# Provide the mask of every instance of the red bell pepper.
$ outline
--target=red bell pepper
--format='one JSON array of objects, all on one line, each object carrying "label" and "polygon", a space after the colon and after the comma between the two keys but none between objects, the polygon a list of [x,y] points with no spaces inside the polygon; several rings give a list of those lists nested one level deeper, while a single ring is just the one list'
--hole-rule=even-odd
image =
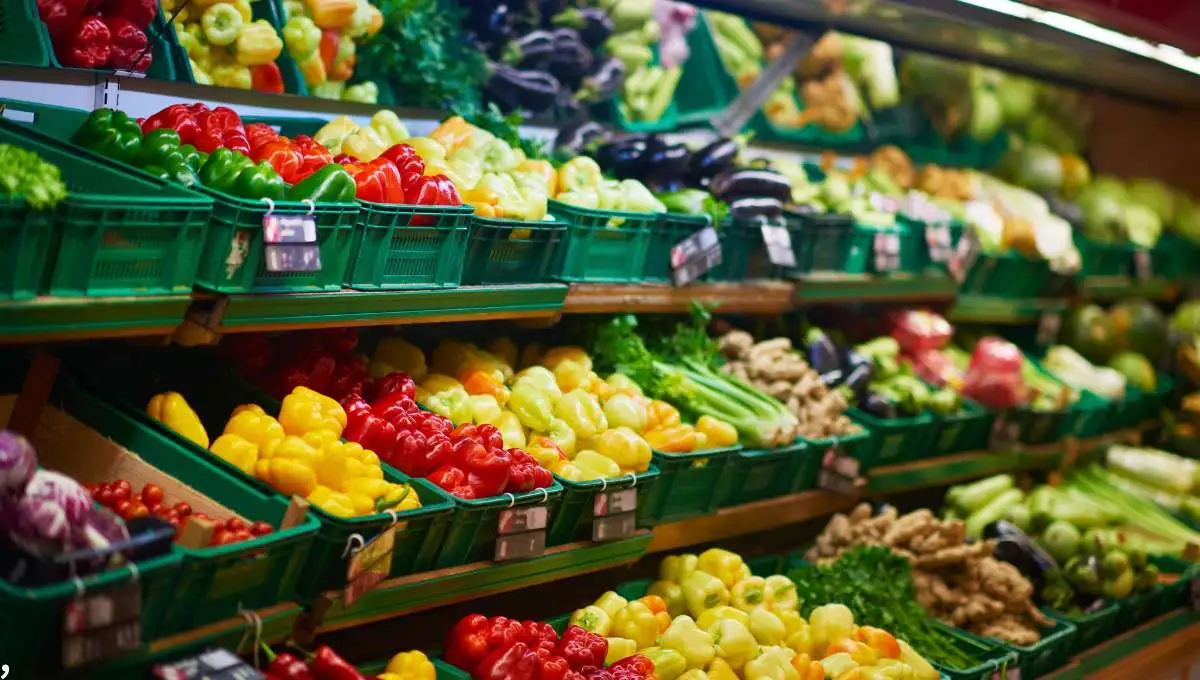
[{"label": "red bell pepper", "polygon": [[64,40],[54,45],[55,53],[62,65],[66,66],[91,69],[100,68],[108,64],[111,52],[111,35],[107,26],[99,16],[88,16],[81,19],[75,27],[69,31]]},{"label": "red bell pepper", "polygon": [[200,112],[196,117],[198,128],[196,139],[192,143],[198,150],[208,153],[219,147],[229,148],[249,156],[251,152],[248,138],[239,115],[230,108],[220,106],[213,109]]},{"label": "red bell pepper", "polygon": [[302,163],[300,173],[301,179],[305,178],[325,166],[336,162],[334,157],[327,148],[317,142],[307,135],[298,135],[292,140],[302,157]]},{"label": "red bell pepper", "polygon": [[270,142],[281,138],[281,136],[276,130],[266,123],[250,123],[245,126],[245,131],[252,150],[252,156],[262,146]]},{"label": "red bell pepper", "polygon": [[545,650],[557,654],[556,650],[560,642],[559,637],[552,626],[546,623],[530,620],[521,622],[525,632],[524,641],[528,643],[533,650]]},{"label": "red bell pepper", "polygon": [[456,443],[464,439],[471,440],[478,439],[478,433],[477,426],[471,423],[463,423],[452,430],[449,434],[450,439]]},{"label": "red bell pepper", "polygon": [[294,184],[300,181],[299,175],[302,165],[302,157],[300,152],[289,140],[281,137],[266,143],[260,146],[252,152],[251,157],[256,163],[268,162],[282,178],[286,184]]},{"label": "red bell pepper", "polygon": [[506,450],[511,459],[509,479],[505,491],[511,493],[517,493],[550,486],[552,479],[550,472],[537,463],[529,454],[520,449],[513,448]]},{"label": "red bell pepper", "polygon": [[[352,164],[357,164],[361,165],[357,159],[345,153],[339,153],[333,157],[333,162],[345,166]],[[347,168],[348,172],[349,168]]]},{"label": "red bell pepper", "polygon": [[503,449],[503,436],[499,429],[493,425],[487,423],[479,425],[476,429],[476,433],[479,440],[488,450]]},{"label": "red bell pepper", "polygon": [[642,680],[653,677],[654,672],[654,663],[646,657],[641,655],[633,655],[615,662],[608,669],[616,680]]},{"label": "red bell pepper", "polygon": [[326,73],[328,74],[333,71],[337,53],[341,38],[339,30],[332,29],[323,29],[318,51]]},{"label": "red bell pepper", "polygon": [[[407,191],[408,202],[412,204],[434,206],[457,206],[462,205],[461,197],[452,181],[443,175],[417,177]],[[416,215],[410,221],[410,226],[429,226],[435,223],[435,217],[431,215]]]},{"label": "red bell pepper", "polygon": [[255,65],[250,68],[252,80],[252,90],[271,93],[284,93],[284,85],[281,70],[277,63],[272,61],[264,64]]},{"label": "red bell pepper", "polygon": [[400,372],[391,372],[380,378],[377,383],[377,398],[395,400],[397,395],[413,399],[415,395],[415,382],[410,375]]},{"label": "red bell pepper", "polygon": [[335,399],[340,400],[353,392],[362,395],[364,390],[370,391],[373,387],[373,382],[368,373],[365,361],[362,357],[354,355],[338,357],[328,395]]},{"label": "red bell pepper", "polygon": [[323,352],[311,354],[301,368],[307,375],[305,386],[321,394],[328,394],[333,381],[333,376],[337,366],[337,360],[330,354]]},{"label": "red bell pepper", "polygon": [[498,649],[492,652],[474,668],[471,676],[477,680],[538,680],[539,670],[541,664],[536,652],[529,649],[528,645],[522,642],[518,642],[507,648]]},{"label": "red bell pepper", "polygon": [[571,670],[567,661],[550,650],[543,648],[538,648],[534,651],[538,659],[538,680],[566,680]]},{"label": "red bell pepper", "polygon": [[445,647],[445,660],[453,666],[470,671],[474,669],[493,651],[506,649],[521,641],[525,631],[519,622],[505,617],[486,617],[480,614],[470,614],[465,616],[456,623],[447,636]]},{"label": "red bell pepper", "polygon": [[347,398],[352,400],[347,408],[345,400],[342,404],[346,411],[347,422],[342,437],[348,440],[359,443],[366,449],[375,452],[381,459],[390,460],[397,438],[396,429],[391,423],[375,415],[370,410],[370,406],[357,394]]},{"label": "red bell pepper", "polygon": [[406,196],[412,195],[414,186],[417,180],[423,176],[425,168],[424,162],[414,148],[409,145],[401,143],[394,145],[383,152],[382,157],[386,158],[396,166],[400,173],[402,183]]},{"label": "red bell pepper", "polygon": [[480,441],[462,439],[455,443],[449,464],[459,468],[467,474],[467,481],[477,498],[494,496],[504,492],[510,473],[511,460],[507,452],[501,449],[489,451]]},{"label": "red bell pepper", "polygon": [[[314,336],[323,348],[336,355],[342,355],[352,353],[357,348],[359,340],[358,328],[330,328],[313,331]],[[294,140],[292,144],[298,144]]]},{"label": "red bell pepper", "polygon": [[418,410],[410,414],[418,430],[428,436],[432,436],[438,434],[444,434],[448,436],[453,428],[453,423],[448,419],[438,414]]},{"label": "red bell pepper", "polygon": [[428,475],[427,480],[456,497],[468,500],[477,498],[476,493],[469,483],[467,474],[459,468],[449,465],[444,465]]},{"label": "red bell pepper", "polygon": [[[392,452],[393,464],[404,473],[416,477],[431,477],[440,469],[446,468],[452,453],[452,445],[442,434],[428,437],[419,432],[408,431],[397,434]],[[466,484],[466,474],[457,468],[452,468],[464,476],[461,481],[452,473],[442,473],[448,475],[445,485],[437,484],[448,490],[452,487]]]},{"label": "red bell pepper", "polygon": [[414,401],[401,395],[397,397],[386,397],[382,399],[378,398],[372,403],[372,408],[375,414],[394,424],[397,428],[397,432],[419,431],[417,415],[420,413]]},{"label": "red bell pepper", "polygon": [[379,203],[399,204],[404,202],[404,194],[398,171],[387,159],[376,159],[376,161],[382,160],[382,163],[371,162],[367,163],[358,162],[344,164],[344,168],[354,177],[356,185],[356,197],[362,200]]},{"label": "red bell pepper", "polygon": [[46,25],[51,37],[56,44],[68,39],[78,24],[85,10],[85,0],[37,0],[37,6],[41,19]]},{"label": "red bell pepper", "polygon": [[589,666],[584,668],[580,672],[580,674],[584,680],[617,680],[609,670],[599,667],[593,667]]},{"label": "red bell pepper", "polygon": [[154,0],[104,0],[102,14],[106,17],[118,16],[128,20],[138,27],[144,30],[151,24],[158,11],[158,3]]},{"label": "red bell pepper", "polygon": [[586,666],[603,668],[608,649],[608,643],[605,637],[590,632],[578,626],[570,625],[566,630],[557,648],[557,652],[567,660],[572,669],[579,670]]},{"label": "red bell pepper", "polygon": [[144,134],[148,134],[154,130],[162,128],[174,129],[179,133],[182,144],[191,144],[195,146],[196,138],[199,132],[198,116],[208,109],[205,105],[197,103],[192,105],[178,104],[169,106],[143,121],[142,128]]},{"label": "red bell pepper", "polygon": [[265,670],[267,677],[282,680],[315,680],[306,662],[290,653],[273,654],[267,645],[263,644],[263,648],[268,652],[269,664]]},{"label": "red bell pepper", "polygon": [[143,72],[149,67],[152,60],[151,50],[149,50],[147,37],[143,29],[130,20],[120,16],[105,16],[104,21],[109,30],[111,46],[108,65],[114,68]]},{"label": "red bell pepper", "polygon": [[310,663],[310,667],[316,680],[367,680],[366,676],[362,675],[355,667],[343,659],[327,645],[323,645],[317,648],[316,653]]},{"label": "red bell pepper", "polygon": [[269,367],[271,360],[271,350],[269,338],[264,334],[256,333],[252,334],[236,334],[223,336],[218,347],[220,353],[232,366],[234,370],[239,376],[253,381]]}]

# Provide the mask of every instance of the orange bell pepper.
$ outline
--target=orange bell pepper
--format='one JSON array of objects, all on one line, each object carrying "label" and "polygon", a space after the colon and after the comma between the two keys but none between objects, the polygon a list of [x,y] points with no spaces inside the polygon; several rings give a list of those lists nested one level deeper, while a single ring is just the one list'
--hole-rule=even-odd
[{"label": "orange bell pepper", "polygon": [[694,451],[696,447],[696,434],[691,425],[677,424],[672,426],[649,431],[643,437],[653,450],[665,453],[685,453]]}]

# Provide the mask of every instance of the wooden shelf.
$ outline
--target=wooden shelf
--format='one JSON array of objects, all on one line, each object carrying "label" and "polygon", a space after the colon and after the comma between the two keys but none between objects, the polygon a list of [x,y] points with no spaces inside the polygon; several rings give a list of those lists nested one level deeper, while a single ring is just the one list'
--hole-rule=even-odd
[{"label": "wooden shelf", "polygon": [[928,303],[949,302],[954,300],[957,294],[957,284],[947,276],[927,276],[895,275],[886,277],[869,275],[810,275],[796,279],[796,304],[917,302]]},{"label": "wooden shelf", "polygon": [[664,552],[769,530],[825,516],[852,508],[858,499],[854,497],[822,491],[807,491],[799,493],[722,509],[715,514],[667,524],[655,526],[647,552]]},{"label": "wooden shelf", "polygon": [[1049,676],[1046,680],[1131,680],[1135,678],[1162,679],[1190,678],[1189,671],[1200,662],[1200,615],[1190,610],[1176,610],[1104,643],[1072,659],[1068,666]]},{"label": "wooden shelf", "polygon": [[27,300],[11,301],[0,301],[0,344],[14,344],[69,340],[164,335],[170,335],[180,323],[192,300],[188,295],[153,295],[149,296],[93,297],[39,297]]},{"label": "wooden shelf", "polygon": [[716,305],[719,312],[775,314],[788,310],[792,305],[793,286],[789,283],[777,282],[748,282],[744,283],[700,283],[679,287],[666,284],[572,284],[565,300],[562,311],[566,313],[599,313],[644,312],[675,313],[688,311],[693,302]]}]

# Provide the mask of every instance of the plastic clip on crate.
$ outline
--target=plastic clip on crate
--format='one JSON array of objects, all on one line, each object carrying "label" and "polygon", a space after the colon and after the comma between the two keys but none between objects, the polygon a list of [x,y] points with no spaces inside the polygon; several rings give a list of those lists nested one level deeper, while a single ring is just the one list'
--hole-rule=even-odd
[{"label": "plastic clip on crate", "polygon": [[[673,281],[673,270],[670,259],[672,249],[687,237],[699,230],[712,225],[712,218],[706,215],[691,215],[675,213],[665,213],[660,216],[659,222],[650,232],[642,278],[645,282],[656,283],[669,283]],[[700,279],[706,278],[703,274]]]},{"label": "plastic clip on crate", "polygon": [[659,523],[676,521],[714,513],[721,501],[719,491],[737,453],[741,451],[740,444],[729,447],[684,453],[653,452],[653,463],[659,470],[659,477],[648,493],[640,494],[638,502],[638,526],[651,527]]},{"label": "plastic clip on crate", "polygon": [[556,546],[575,541],[593,541],[594,508],[597,496],[609,492],[619,492],[627,489],[636,491],[639,507],[644,496],[651,490],[660,472],[652,464],[647,471],[616,478],[575,482],[556,478],[563,488],[561,497],[556,504],[547,530],[547,546]]},{"label": "plastic clip on crate", "polygon": [[468,206],[430,206],[382,204],[360,201],[359,227],[355,234],[353,252],[346,278],[347,286],[363,290],[389,290],[413,288],[451,288],[460,285],[472,209]]},{"label": "plastic clip on crate", "polygon": [[[231,545],[199,548],[176,547],[183,557],[178,586],[172,598],[161,634],[172,634],[237,616],[241,609],[258,609],[291,600],[320,523],[313,515],[307,515],[295,526]],[[56,400],[77,422],[62,417],[54,430],[65,433],[82,426],[93,431],[72,436],[72,446],[80,446],[92,463],[80,467],[93,470],[105,452],[84,444],[106,445],[108,437],[130,450],[149,465],[250,521],[265,521],[277,527],[288,509],[288,501],[278,494],[266,493],[240,478],[186,454],[173,440],[145,426],[99,395],[76,384],[69,376],[60,375]]]},{"label": "plastic clip on crate", "polygon": [[507,509],[543,505],[547,508],[547,528],[553,521],[554,509],[563,491],[562,485],[556,481],[549,487],[515,494],[509,494],[483,499],[455,499],[455,512],[434,566],[440,569],[493,558],[501,513]]},{"label": "plastic clip on crate", "polygon": [[466,260],[461,281],[465,285],[512,284],[544,283],[552,281],[557,273],[554,268],[568,228],[567,224],[559,220],[534,222],[472,216],[470,235],[468,239]]},{"label": "plastic clip on crate", "polygon": [[49,278],[48,291],[52,295],[75,296],[168,294],[190,292],[201,245],[212,210],[212,201],[197,193],[135,170],[130,172],[108,160],[18,124],[4,120],[0,122],[0,143],[13,144],[38,153],[44,160],[58,166],[70,195],[56,210],[57,259]]},{"label": "plastic clip on crate", "polygon": [[548,203],[548,213],[569,224],[565,247],[560,247],[557,270],[560,279],[571,282],[631,283],[641,281],[651,231],[659,219],[657,214],[582,208],[550,199]]}]

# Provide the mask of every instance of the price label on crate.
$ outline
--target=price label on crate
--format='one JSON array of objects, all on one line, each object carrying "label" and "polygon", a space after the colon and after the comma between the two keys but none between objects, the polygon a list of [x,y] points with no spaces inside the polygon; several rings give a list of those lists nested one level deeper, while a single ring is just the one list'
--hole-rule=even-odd
[{"label": "price label on crate", "polygon": [[1135,278],[1139,280],[1147,280],[1154,277],[1151,254],[1148,250],[1143,250],[1139,249],[1134,251],[1133,256],[1133,266]]},{"label": "price label on crate", "polygon": [[224,649],[210,649],[196,656],[167,664],[156,665],[152,672],[154,677],[163,680],[262,680],[265,676],[232,653]]},{"label": "price label on crate", "polygon": [[540,530],[502,536],[497,537],[494,561],[500,562],[527,559],[541,556],[545,552],[546,534],[545,530]]},{"label": "price label on crate", "polygon": [[876,233],[874,239],[874,258],[875,270],[880,273],[894,271],[900,268],[900,235],[893,231],[882,231]]},{"label": "price label on crate", "polygon": [[1020,423],[1012,420],[1008,411],[1000,411],[996,415],[989,438],[989,450],[993,451],[1004,452],[1012,451],[1017,448],[1020,434]]},{"label": "price label on crate", "polygon": [[64,608],[62,646],[62,665],[67,668],[74,668],[108,659],[141,648],[141,585],[135,580],[100,592],[83,594],[68,601]]},{"label": "price label on crate", "polygon": [[498,533],[501,535],[546,529],[548,517],[548,508],[544,505],[534,505],[520,508],[511,508],[502,510],[499,516],[499,522]]},{"label": "price label on crate", "polygon": [[972,228],[965,228],[948,262],[948,270],[957,283],[962,283],[977,261],[980,250],[978,239]]},{"label": "price label on crate", "polygon": [[791,268],[796,267],[796,259],[789,232],[786,227],[777,225],[763,224],[760,229],[769,260],[773,265]]},{"label": "price label on crate", "polygon": [[601,517],[633,511],[637,509],[638,494],[636,487],[619,490],[602,492],[595,496],[593,504],[593,513],[595,517]]},{"label": "price label on crate", "polygon": [[692,234],[673,247],[670,253],[670,262],[673,272],[674,285],[682,286],[694,280],[712,268],[720,264],[722,260],[722,253],[716,229],[710,227],[705,227]]},{"label": "price label on crate", "polygon": [[347,583],[343,592],[343,605],[348,608],[362,595],[373,590],[387,577],[390,572],[395,544],[395,536],[397,529],[401,527],[402,522],[389,526],[351,555],[347,570]]},{"label": "price label on crate", "polygon": [[618,490],[605,491],[596,495],[593,502],[593,541],[598,542],[626,538],[636,532],[636,513],[638,496],[636,487]]},{"label": "price label on crate", "polygon": [[924,231],[926,243],[931,261],[937,263],[949,263],[954,253],[950,243],[951,237],[949,224],[944,222],[935,222],[926,224]]},{"label": "price label on crate", "polygon": [[509,508],[501,511],[498,522],[496,543],[494,557],[494,561],[507,561],[525,559],[541,556],[545,552],[546,530],[548,522],[548,508],[544,505],[534,505],[517,508]]},{"label": "price label on crate", "polygon": [[863,484],[859,477],[860,469],[860,464],[858,460],[842,453],[839,446],[835,443],[823,456],[821,469],[818,475],[818,487],[836,493],[855,495]]},{"label": "price label on crate", "polygon": [[636,531],[636,512],[627,512],[598,518],[594,520],[592,540],[596,542],[600,542],[623,539],[633,535]]},{"label": "price label on crate", "polygon": [[1061,328],[1062,316],[1060,312],[1056,311],[1044,312],[1039,318],[1036,334],[1036,340],[1039,345],[1048,345],[1053,343],[1057,337]]},{"label": "price label on crate", "polygon": [[270,211],[263,219],[264,256],[267,270],[271,272],[308,272],[321,270],[320,249],[317,243],[317,233],[315,216],[310,214],[300,215],[281,215]]}]

